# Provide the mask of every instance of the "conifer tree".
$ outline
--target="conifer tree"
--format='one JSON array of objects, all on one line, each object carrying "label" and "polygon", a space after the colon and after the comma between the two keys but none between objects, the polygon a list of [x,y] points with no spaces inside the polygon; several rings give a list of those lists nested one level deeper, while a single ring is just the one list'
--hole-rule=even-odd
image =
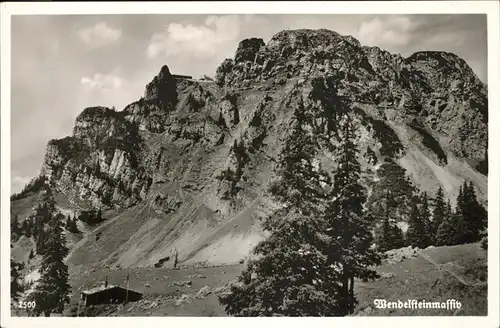
[{"label": "conifer tree", "polygon": [[441,186],[439,186],[438,190],[436,193],[435,197],[435,201],[432,219],[432,233],[433,243],[436,244],[437,242],[436,238],[437,234],[437,231],[439,227],[443,221],[446,214],[447,209],[446,206],[447,206],[444,199],[444,194],[443,190]]},{"label": "conifer tree", "polygon": [[482,239],[481,244],[481,248],[487,252],[488,250],[488,237],[486,236]]},{"label": "conifer tree", "polygon": [[409,220],[408,225],[408,229],[406,233],[406,244],[410,246],[417,247],[421,248],[421,238],[425,231],[425,227],[421,221],[421,217],[417,202],[413,201]]},{"label": "conifer tree", "polygon": [[453,214],[453,209],[451,204],[451,200],[449,199],[448,199],[446,207],[446,210],[444,219],[447,218],[451,218],[451,217]]},{"label": "conifer tree", "polygon": [[19,227],[18,217],[17,215],[13,215],[15,216],[11,217],[11,235],[17,237],[15,238],[19,237],[22,231],[20,225]]},{"label": "conifer tree", "polygon": [[26,219],[22,222],[21,231],[27,238],[30,238],[31,236],[31,227],[29,225],[29,220]]},{"label": "conifer tree", "polygon": [[102,216],[102,211],[100,207],[97,213],[97,222],[99,223],[103,221]]},{"label": "conifer tree", "polygon": [[39,254],[43,254],[45,253],[45,249],[46,233],[43,226],[44,225],[40,226],[39,227],[37,231],[39,231],[38,232],[35,238],[36,238],[35,243],[36,249],[36,253]]},{"label": "conifer tree", "polygon": [[10,260],[10,264],[11,286],[10,284],[11,292],[11,298],[17,301],[24,290],[23,286],[20,282],[20,276],[19,272],[22,268],[22,267],[21,263],[16,262],[12,259]]},{"label": "conifer tree", "polygon": [[219,117],[217,123],[219,127],[223,128],[227,128],[227,126],[225,120],[223,116],[222,112],[223,111],[219,112]]},{"label": "conifer tree", "polygon": [[472,182],[468,183],[464,182],[462,189],[463,191],[460,207],[460,212],[463,218],[463,225],[464,233],[461,239],[466,243],[475,242],[481,239],[483,230],[485,229],[487,221],[487,212],[478,202]]},{"label": "conifer tree", "polygon": [[392,249],[397,249],[403,247],[405,243],[404,236],[402,229],[396,224],[392,224],[394,225],[391,225],[391,231]]},{"label": "conifer tree", "polygon": [[337,156],[338,160],[338,167],[334,174],[334,186],[332,192],[333,199],[326,210],[327,234],[335,242],[331,243],[327,253],[329,262],[334,266],[341,268],[341,292],[339,296],[339,302],[344,315],[352,313],[356,302],[354,295],[354,278],[371,279],[376,277],[376,272],[368,268],[380,262],[380,258],[372,247],[373,239],[370,229],[372,222],[368,221],[363,209],[363,205],[366,200],[364,189],[360,183],[361,168],[357,158],[358,151],[355,141],[355,137],[350,116],[345,114],[343,124],[341,128],[341,142]]},{"label": "conifer tree", "polygon": [[390,190],[386,192],[385,199],[386,201],[383,212],[381,216],[382,226],[378,234],[377,241],[379,251],[384,252],[389,250],[403,247],[405,243],[403,233],[401,229],[397,226],[395,216],[396,216],[397,204],[393,196],[393,194]]},{"label": "conifer tree", "polygon": [[461,210],[462,209],[464,205],[463,206],[464,200],[464,190],[463,185],[464,187],[463,183],[459,188],[459,192],[457,196],[457,210]]},{"label": "conifer tree", "polygon": [[441,224],[438,229],[436,238],[438,246],[447,246],[460,244],[462,242],[463,230],[463,222],[462,215],[458,212],[453,212],[450,216],[446,216]]},{"label": "conifer tree", "polygon": [[285,142],[284,148],[280,156],[278,174],[282,178],[270,186],[270,191],[274,199],[282,204],[282,208],[264,219],[263,224],[264,229],[269,232],[269,237],[257,245],[253,252],[257,257],[249,261],[247,266],[238,279],[238,284],[231,286],[231,292],[219,298],[227,313],[236,316],[321,316],[341,314],[338,299],[339,288],[336,282],[339,278],[335,268],[330,267],[327,256],[323,253],[330,241],[322,232],[326,230],[324,222],[321,218],[322,205],[327,198],[321,184],[322,179],[327,180],[322,173],[315,170],[312,161],[316,151],[313,138],[304,128],[303,123],[306,119],[303,107],[299,106],[295,112],[295,120],[291,135]]},{"label": "conifer tree", "polygon": [[389,217],[385,216],[382,222],[382,225],[381,230],[379,234],[379,238],[377,239],[378,247],[380,252],[384,252],[393,248],[390,242],[392,233],[391,231],[391,227],[389,221]]},{"label": "conifer tree", "polygon": [[78,233],[80,232],[78,228],[78,226],[75,218],[74,220],[73,218],[72,223],[72,232],[74,233]]},{"label": "conifer tree", "polygon": [[425,191],[422,196],[422,204],[420,210],[420,221],[423,227],[423,234],[420,238],[420,244],[419,248],[426,248],[432,244],[432,224],[430,218],[430,213],[427,193]]},{"label": "conifer tree", "polygon": [[61,223],[57,216],[53,216],[49,223],[49,231],[44,253],[40,267],[40,279],[37,284],[34,291],[30,294],[29,299],[36,302],[36,307],[32,309],[34,315],[38,316],[42,314],[49,317],[51,313],[62,313],[65,305],[69,300],[70,287],[68,283],[68,266],[63,262],[68,253],[66,246],[66,242]]}]

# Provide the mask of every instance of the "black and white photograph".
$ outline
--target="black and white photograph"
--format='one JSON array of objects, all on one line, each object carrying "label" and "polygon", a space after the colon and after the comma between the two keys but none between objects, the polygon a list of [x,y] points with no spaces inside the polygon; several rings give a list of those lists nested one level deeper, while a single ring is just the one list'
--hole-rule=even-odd
[{"label": "black and white photograph", "polygon": [[[397,2],[378,3],[388,11],[360,9],[370,3],[344,3],[337,12],[333,2],[318,12],[266,12],[265,2],[245,5],[257,11],[238,10],[234,2],[226,14],[223,2],[202,13],[209,3],[192,3],[181,12],[173,10],[175,3],[156,4],[161,11],[99,12],[100,4],[94,3],[93,12],[5,14],[16,9],[12,2],[2,7],[2,28],[8,24],[8,40],[2,35],[2,309],[11,319],[63,317],[70,326],[81,317],[251,317],[336,317],[327,325],[336,325],[340,317],[474,317],[486,327],[498,327],[498,240],[499,164],[498,83],[498,38],[498,2],[457,1],[457,12],[429,2],[413,3],[414,12],[390,12]],[[360,10],[344,12],[348,5]]]}]

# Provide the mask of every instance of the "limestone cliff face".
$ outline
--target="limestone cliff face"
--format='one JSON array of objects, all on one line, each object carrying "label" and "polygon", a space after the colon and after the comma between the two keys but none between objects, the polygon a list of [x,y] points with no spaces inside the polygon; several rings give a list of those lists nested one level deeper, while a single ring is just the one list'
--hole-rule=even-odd
[{"label": "limestone cliff face", "polygon": [[[264,81],[280,84],[284,80],[294,77],[308,79],[335,73],[343,77],[343,88],[353,101],[397,108],[396,118],[411,121],[414,116],[425,125],[425,129],[432,133],[443,135],[455,155],[477,160],[484,159],[486,150],[487,98],[486,86],[482,83],[463,60],[453,54],[441,52],[418,52],[407,58],[391,54],[376,47],[362,47],[358,41],[351,37],[341,36],[335,32],[324,30],[297,30],[280,32],[271,39],[267,45],[255,39],[244,40],[240,44],[233,60],[228,59],[217,70],[217,82],[227,87],[244,86]],[[464,135],[469,135],[468,140],[464,141]]]},{"label": "limestone cliff face", "polygon": [[[384,163],[391,163],[391,170],[405,170],[418,188],[432,193],[441,185],[448,197],[455,197],[463,179],[473,180],[481,200],[486,201],[487,178],[477,165],[485,160],[487,145],[487,89],[465,62],[453,54],[438,52],[419,52],[407,58],[373,47],[362,46],[356,39],[326,30],[296,30],[279,32],[266,44],[259,38],[242,40],[233,58],[225,60],[217,69],[215,82],[175,79],[165,65],[146,87],[144,97],[118,112],[104,107],[87,108],[77,118],[72,136],[49,142],[41,174],[51,180],[55,191],[65,195],[73,205],[127,210],[102,230],[102,240],[121,239],[94,260],[104,263],[126,265],[152,265],[174,248],[179,249],[179,258],[186,263],[204,262],[221,263],[235,262],[246,255],[251,247],[262,237],[257,218],[270,212],[275,206],[268,196],[267,191],[284,140],[288,138],[295,108],[301,107],[307,110],[310,119],[307,123],[317,138],[319,151],[318,161],[326,170],[335,167],[335,109],[339,97],[345,97],[355,122],[364,182],[370,193],[375,192],[374,186],[388,170]],[[74,263],[79,264],[78,253],[86,251],[83,247],[75,252]]]}]

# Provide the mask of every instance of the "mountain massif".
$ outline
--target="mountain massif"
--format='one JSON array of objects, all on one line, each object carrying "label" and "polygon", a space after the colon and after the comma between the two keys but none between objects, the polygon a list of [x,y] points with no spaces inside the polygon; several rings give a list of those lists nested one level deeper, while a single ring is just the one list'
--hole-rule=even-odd
[{"label": "mountain massif", "polygon": [[[340,98],[346,99],[354,122],[369,204],[375,204],[378,196],[388,190],[403,191],[407,184],[433,195],[441,185],[446,197],[454,201],[464,180],[472,181],[480,201],[486,205],[487,178],[488,101],[486,85],[480,81],[464,60],[451,53],[427,51],[415,53],[407,58],[373,47],[362,46],[355,38],[326,30],[290,30],[278,33],[267,43],[255,37],[241,41],[233,58],[223,61],[212,80],[197,80],[173,75],[165,65],[146,87],[142,98],[119,111],[103,107],[86,108],[76,119],[72,136],[48,142],[40,174],[19,194],[12,197],[12,213],[21,220],[30,215],[44,191],[44,185],[51,191],[61,212],[70,214],[101,209],[103,222],[95,227],[80,222],[81,237],[68,237],[70,252],[67,261],[73,269],[101,266],[125,267],[162,265],[172,266],[172,254],[177,254],[180,265],[211,265],[239,263],[265,235],[258,219],[270,213],[277,207],[268,194],[269,185],[276,177],[275,170],[284,141],[288,138],[296,107],[308,112],[306,124],[316,137],[319,155],[315,163],[330,171],[336,164],[333,148],[338,141],[335,107]],[[18,244],[18,256],[25,256]],[[407,216],[401,213],[401,223]]]}]

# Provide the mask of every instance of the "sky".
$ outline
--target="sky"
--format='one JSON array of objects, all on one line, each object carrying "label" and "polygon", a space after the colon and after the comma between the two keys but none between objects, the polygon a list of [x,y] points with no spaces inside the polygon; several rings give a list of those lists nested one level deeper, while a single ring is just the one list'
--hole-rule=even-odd
[{"label": "sky", "polygon": [[324,28],[357,38],[362,45],[375,46],[406,57],[417,51],[429,50],[453,52],[465,60],[483,82],[487,82],[487,40],[486,15],[353,15],[351,14],[309,15],[96,15],[12,16],[11,73],[11,193],[19,192],[30,179],[39,173],[49,139],[61,138],[71,134],[76,116],[85,108],[98,105],[120,109],[143,96],[145,86],[159,71],[162,65],[167,64],[173,74],[183,74],[198,77],[204,74],[214,76],[217,66],[226,58],[232,58],[239,42],[248,37],[261,37],[266,42],[275,34],[282,30],[304,28],[315,29]]}]

